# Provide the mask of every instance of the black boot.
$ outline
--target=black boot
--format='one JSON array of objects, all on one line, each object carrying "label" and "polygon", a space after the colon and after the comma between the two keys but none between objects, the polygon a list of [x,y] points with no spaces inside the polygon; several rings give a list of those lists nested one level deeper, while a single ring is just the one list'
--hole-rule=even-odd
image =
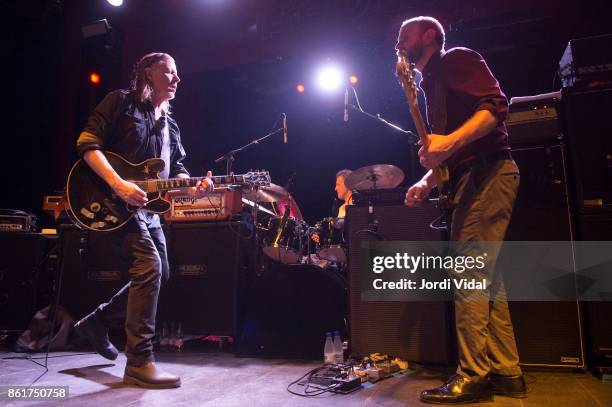
[{"label": "black boot", "polygon": [[421,401],[428,403],[439,404],[453,404],[493,401],[493,393],[488,376],[475,379],[465,377],[459,374],[455,374],[444,384],[437,388],[423,391],[420,396]]},{"label": "black boot", "polygon": [[125,369],[123,382],[126,384],[136,385],[142,387],[155,389],[176,388],[181,386],[181,382],[180,377],[165,372],[153,362],[148,362],[142,366],[133,366],[127,365]]},{"label": "black boot", "polygon": [[90,314],[74,324],[75,331],[82,337],[88,340],[88,341],[100,355],[110,360],[115,360],[118,355],[118,351],[114,345],[110,341],[108,335],[108,329],[101,323],[97,319],[94,314]]},{"label": "black boot", "polygon": [[517,398],[523,398],[527,397],[527,386],[523,375],[507,376],[495,374],[491,373],[490,377],[491,383],[494,394]]}]

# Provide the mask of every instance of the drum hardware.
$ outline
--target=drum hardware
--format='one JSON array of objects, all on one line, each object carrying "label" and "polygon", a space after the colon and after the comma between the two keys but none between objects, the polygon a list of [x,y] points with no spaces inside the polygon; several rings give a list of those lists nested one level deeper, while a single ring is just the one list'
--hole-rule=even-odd
[{"label": "drum hardware", "polygon": [[385,164],[378,164],[359,168],[348,175],[345,181],[345,185],[350,189],[359,191],[368,190],[368,227],[359,232],[365,233],[379,240],[385,240],[383,236],[378,233],[378,222],[375,217],[375,192],[379,189],[384,189],[395,188],[401,184],[404,179],[404,174],[402,170],[396,166]]},{"label": "drum hardware", "polygon": [[347,261],[345,248],[344,247],[343,228],[337,224],[341,218],[336,219],[332,218],[324,218],[321,222],[317,223],[317,232],[319,239],[317,254],[322,259],[336,262],[345,263]]},{"label": "drum hardware", "polygon": [[271,218],[268,224],[268,232],[264,240],[263,252],[272,259],[285,264],[297,264],[301,262],[303,250],[303,238],[306,233],[307,225],[302,221],[290,216],[291,200],[290,195],[283,215]]},{"label": "drum hardware", "polygon": [[247,200],[258,203],[273,203],[281,201],[289,198],[289,194],[287,190],[281,186],[274,184],[270,184],[269,186],[246,190],[243,191],[243,195]]},{"label": "drum hardware", "polygon": [[358,191],[363,190],[370,190],[394,188],[400,185],[404,179],[404,174],[402,170],[396,166],[385,164],[378,164],[363,167],[356,170],[346,177],[345,184],[349,189]]}]

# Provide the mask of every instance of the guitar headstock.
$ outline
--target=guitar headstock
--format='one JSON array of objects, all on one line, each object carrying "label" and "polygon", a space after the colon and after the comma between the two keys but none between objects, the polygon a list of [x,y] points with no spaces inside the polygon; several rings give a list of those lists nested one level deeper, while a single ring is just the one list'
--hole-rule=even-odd
[{"label": "guitar headstock", "polygon": [[266,186],[270,185],[271,181],[270,175],[268,171],[250,171],[244,175],[244,181],[249,184],[253,186]]},{"label": "guitar headstock", "polygon": [[418,109],[418,87],[416,83],[415,64],[410,62],[408,56],[404,53],[400,51],[398,54],[398,58],[396,66],[396,75],[404,91],[411,109]]}]

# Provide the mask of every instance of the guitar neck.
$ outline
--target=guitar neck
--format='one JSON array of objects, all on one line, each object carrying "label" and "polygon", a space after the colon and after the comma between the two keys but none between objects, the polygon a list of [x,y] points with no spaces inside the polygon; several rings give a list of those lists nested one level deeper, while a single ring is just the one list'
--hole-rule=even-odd
[{"label": "guitar neck", "polygon": [[[412,117],[419,137],[424,147],[427,148],[430,144],[428,132],[424,121],[420,111],[417,106],[414,108],[409,105],[409,109]],[[443,178],[440,167],[434,167],[432,170],[434,178],[438,187],[442,186],[442,180]]]},{"label": "guitar neck", "polygon": [[424,147],[429,147],[429,141],[428,132],[424,120],[418,107],[414,108],[409,106],[409,109],[419,137]]},{"label": "guitar neck", "polygon": [[243,185],[248,183],[245,179],[244,175],[225,175],[221,176],[201,177],[176,178],[160,179],[150,179],[143,181],[137,181],[134,183],[146,192],[163,192],[176,189],[184,189],[196,186],[198,182],[208,178],[210,178],[215,186],[230,185]]}]

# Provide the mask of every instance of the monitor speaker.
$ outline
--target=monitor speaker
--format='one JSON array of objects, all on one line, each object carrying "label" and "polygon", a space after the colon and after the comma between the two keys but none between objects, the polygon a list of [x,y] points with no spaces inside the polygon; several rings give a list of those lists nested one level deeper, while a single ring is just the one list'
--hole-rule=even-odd
[{"label": "monitor speaker", "polygon": [[165,226],[170,267],[170,278],[166,286],[162,288],[158,310],[158,322],[181,323],[184,332],[188,334],[202,334],[237,337],[244,306],[244,295],[252,262],[251,233],[243,223],[238,221],[224,222],[183,224],[177,223]]},{"label": "monitor speaker", "polygon": [[[512,155],[521,172],[520,186],[505,240],[513,241],[569,241],[574,239],[574,232],[570,206],[565,147],[561,144],[548,146],[512,149]],[[511,302],[509,305],[521,364],[525,366],[535,366],[581,368],[585,367],[584,352],[584,343],[580,305],[577,299],[573,301],[544,302],[538,301]],[[575,277],[566,280],[572,287],[575,293],[576,282]],[[567,264],[568,269],[575,272],[574,264]],[[512,286],[507,286],[510,298],[512,295]],[[522,270],[512,270],[514,274]]]},{"label": "monitor speaker", "polygon": [[37,292],[46,255],[46,249],[48,245],[47,239],[40,234],[20,232],[5,232],[0,234],[0,330],[22,330],[26,328],[36,311],[41,304],[37,304]]},{"label": "monitor speaker", "polygon": [[[353,354],[368,355],[375,352],[393,355],[415,362],[445,365],[453,364],[456,359],[452,338],[454,334],[452,322],[452,304],[446,301],[431,302],[419,301],[410,302],[402,301],[362,301],[360,276],[364,271],[360,269],[360,252],[361,242],[372,237],[359,232],[369,227],[370,220],[368,207],[350,206],[347,215],[348,229],[349,275],[350,346]],[[430,228],[429,224],[440,215],[435,205],[427,204],[417,208],[411,208],[401,205],[375,207],[374,217],[378,224],[378,234],[387,241],[436,241],[443,240],[443,234]]]},{"label": "monitor speaker", "polygon": [[65,307],[69,314],[77,320],[91,312],[100,304],[106,302],[129,281],[129,276],[117,249],[114,245],[110,233],[84,231],[73,225],[63,225],[60,233],[62,253],[62,283],[60,295],[60,304]]}]

